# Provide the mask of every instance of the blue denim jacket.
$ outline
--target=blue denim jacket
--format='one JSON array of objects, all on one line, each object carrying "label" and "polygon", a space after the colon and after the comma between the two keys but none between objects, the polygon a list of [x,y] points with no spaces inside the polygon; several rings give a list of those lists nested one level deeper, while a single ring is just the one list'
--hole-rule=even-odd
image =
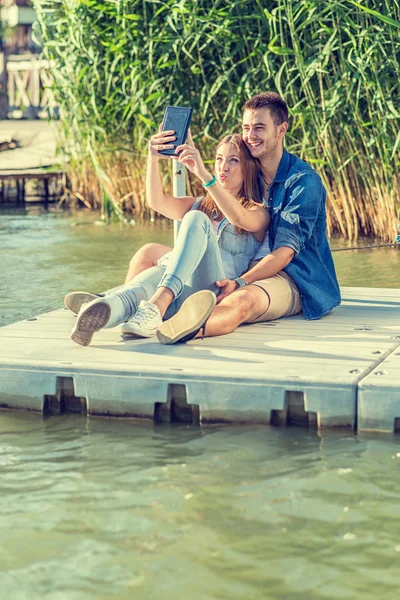
[{"label": "blue denim jacket", "polygon": [[[233,279],[241,275],[248,270],[250,263],[261,244],[256,238],[253,233],[245,231],[241,233],[235,232],[235,228],[225,216],[219,224],[217,231],[217,239],[226,278]],[[202,198],[197,198],[190,210],[196,210],[201,202]]]},{"label": "blue denim jacket", "polygon": [[275,250],[280,247],[290,247],[296,252],[292,260],[284,269],[298,287],[301,297],[302,310],[306,319],[317,319],[330,312],[342,300],[326,232],[326,191],[318,174],[305,162],[284,150],[277,172],[270,189],[267,204],[271,217],[271,222],[268,230],[271,250]]}]

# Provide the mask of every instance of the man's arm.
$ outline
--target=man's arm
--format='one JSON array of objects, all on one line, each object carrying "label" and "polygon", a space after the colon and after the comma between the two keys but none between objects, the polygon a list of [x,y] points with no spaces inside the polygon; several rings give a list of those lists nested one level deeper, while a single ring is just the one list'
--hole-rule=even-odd
[{"label": "man's arm", "polygon": [[240,277],[250,284],[255,282],[255,281],[272,277],[278,273],[290,263],[295,254],[292,248],[282,246],[273,251],[262,259],[251,269]]},{"label": "man's arm", "polygon": [[[293,249],[295,255],[299,254],[313,234],[317,222],[321,214],[321,210],[325,204],[326,194],[325,189],[319,176],[314,172],[302,172],[294,175],[286,182],[287,192],[287,199],[276,217],[277,221],[276,232],[273,249],[274,253],[279,247],[288,247]],[[323,225],[326,229],[326,220]]]},{"label": "man's arm", "polygon": [[[241,278],[249,284],[262,279],[266,279],[274,276],[290,263],[295,254],[294,250],[292,248],[281,246],[263,258],[251,269],[242,275]],[[238,284],[234,280],[225,279],[217,282],[218,287],[221,287],[221,292],[217,299],[217,303],[221,302],[226,297],[238,288]]]},{"label": "man's arm", "polygon": [[[278,219],[276,236],[275,237],[273,251],[265,257],[252,269],[240,277],[250,284],[261,279],[265,279],[275,275],[288,265],[291,261],[303,248],[312,235],[321,209],[325,202],[326,193],[320,178],[315,172],[302,172],[294,175],[286,182],[287,199],[280,212],[274,219]],[[236,290],[238,286],[236,282],[226,279],[216,283],[221,289],[221,293],[218,297],[218,302]]]}]

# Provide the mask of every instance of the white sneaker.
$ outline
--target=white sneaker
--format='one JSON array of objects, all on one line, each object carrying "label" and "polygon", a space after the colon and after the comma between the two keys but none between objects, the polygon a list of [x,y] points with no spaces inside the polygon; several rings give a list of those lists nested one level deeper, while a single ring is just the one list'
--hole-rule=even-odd
[{"label": "white sneaker", "polygon": [[103,295],[101,295],[88,292],[79,291],[77,292],[72,292],[66,295],[64,299],[64,306],[72,312],[77,315],[79,312],[82,306]]},{"label": "white sneaker", "polygon": [[91,301],[82,305],[77,317],[75,325],[71,333],[71,339],[79,345],[86,346],[90,344],[94,333],[105,327],[110,328],[119,325],[123,320],[125,313],[125,307],[123,302],[118,295],[109,295],[106,297],[101,297]]},{"label": "white sneaker", "polygon": [[155,336],[158,329],[162,323],[162,318],[159,309],[155,304],[142,300],[136,313],[130,320],[121,326],[121,330],[123,334],[128,334],[136,338],[147,338]]},{"label": "white sneaker", "polygon": [[92,339],[94,333],[103,328],[109,320],[111,311],[109,304],[100,299],[97,298],[89,303],[84,303],[79,311],[75,325],[71,333],[71,339],[76,343],[83,346],[89,345]]}]

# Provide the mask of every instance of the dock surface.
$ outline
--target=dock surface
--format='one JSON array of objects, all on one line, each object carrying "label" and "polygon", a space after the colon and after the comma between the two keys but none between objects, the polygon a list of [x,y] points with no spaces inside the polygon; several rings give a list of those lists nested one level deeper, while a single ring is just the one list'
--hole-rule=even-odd
[{"label": "dock surface", "polygon": [[0,153],[0,175],[5,172],[8,176],[11,173],[19,174],[25,171],[31,171],[35,169],[48,168],[59,164],[60,158],[56,156],[57,136],[57,123],[37,120],[30,121],[26,120],[0,120],[0,139],[15,139],[18,143],[18,147],[10,150],[5,150]]},{"label": "dock surface", "polygon": [[299,424],[322,428],[344,427],[357,431],[400,431],[400,289],[343,288],[343,303],[329,315],[318,321],[307,321],[298,316],[261,324],[242,326],[230,335],[193,341],[183,345],[164,346],[153,340],[122,339],[118,327],[96,333],[89,348],[78,346],[68,338],[76,317],[64,308],[0,328],[0,407],[8,409],[25,409],[44,413],[79,412],[89,415],[145,418],[160,421],[181,421],[189,423],[267,423],[278,425]]}]

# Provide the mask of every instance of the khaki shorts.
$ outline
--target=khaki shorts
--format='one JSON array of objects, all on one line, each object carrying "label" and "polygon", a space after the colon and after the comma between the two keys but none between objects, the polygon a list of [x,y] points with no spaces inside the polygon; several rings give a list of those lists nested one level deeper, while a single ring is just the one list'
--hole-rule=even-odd
[{"label": "khaki shorts", "polygon": [[[281,272],[270,278],[258,281],[251,284],[260,288],[266,293],[269,299],[269,305],[266,311],[251,321],[247,321],[247,323],[252,323],[269,321],[298,314],[302,310],[299,290],[293,281],[285,272]],[[250,265],[250,268],[258,263],[255,262]]]}]

